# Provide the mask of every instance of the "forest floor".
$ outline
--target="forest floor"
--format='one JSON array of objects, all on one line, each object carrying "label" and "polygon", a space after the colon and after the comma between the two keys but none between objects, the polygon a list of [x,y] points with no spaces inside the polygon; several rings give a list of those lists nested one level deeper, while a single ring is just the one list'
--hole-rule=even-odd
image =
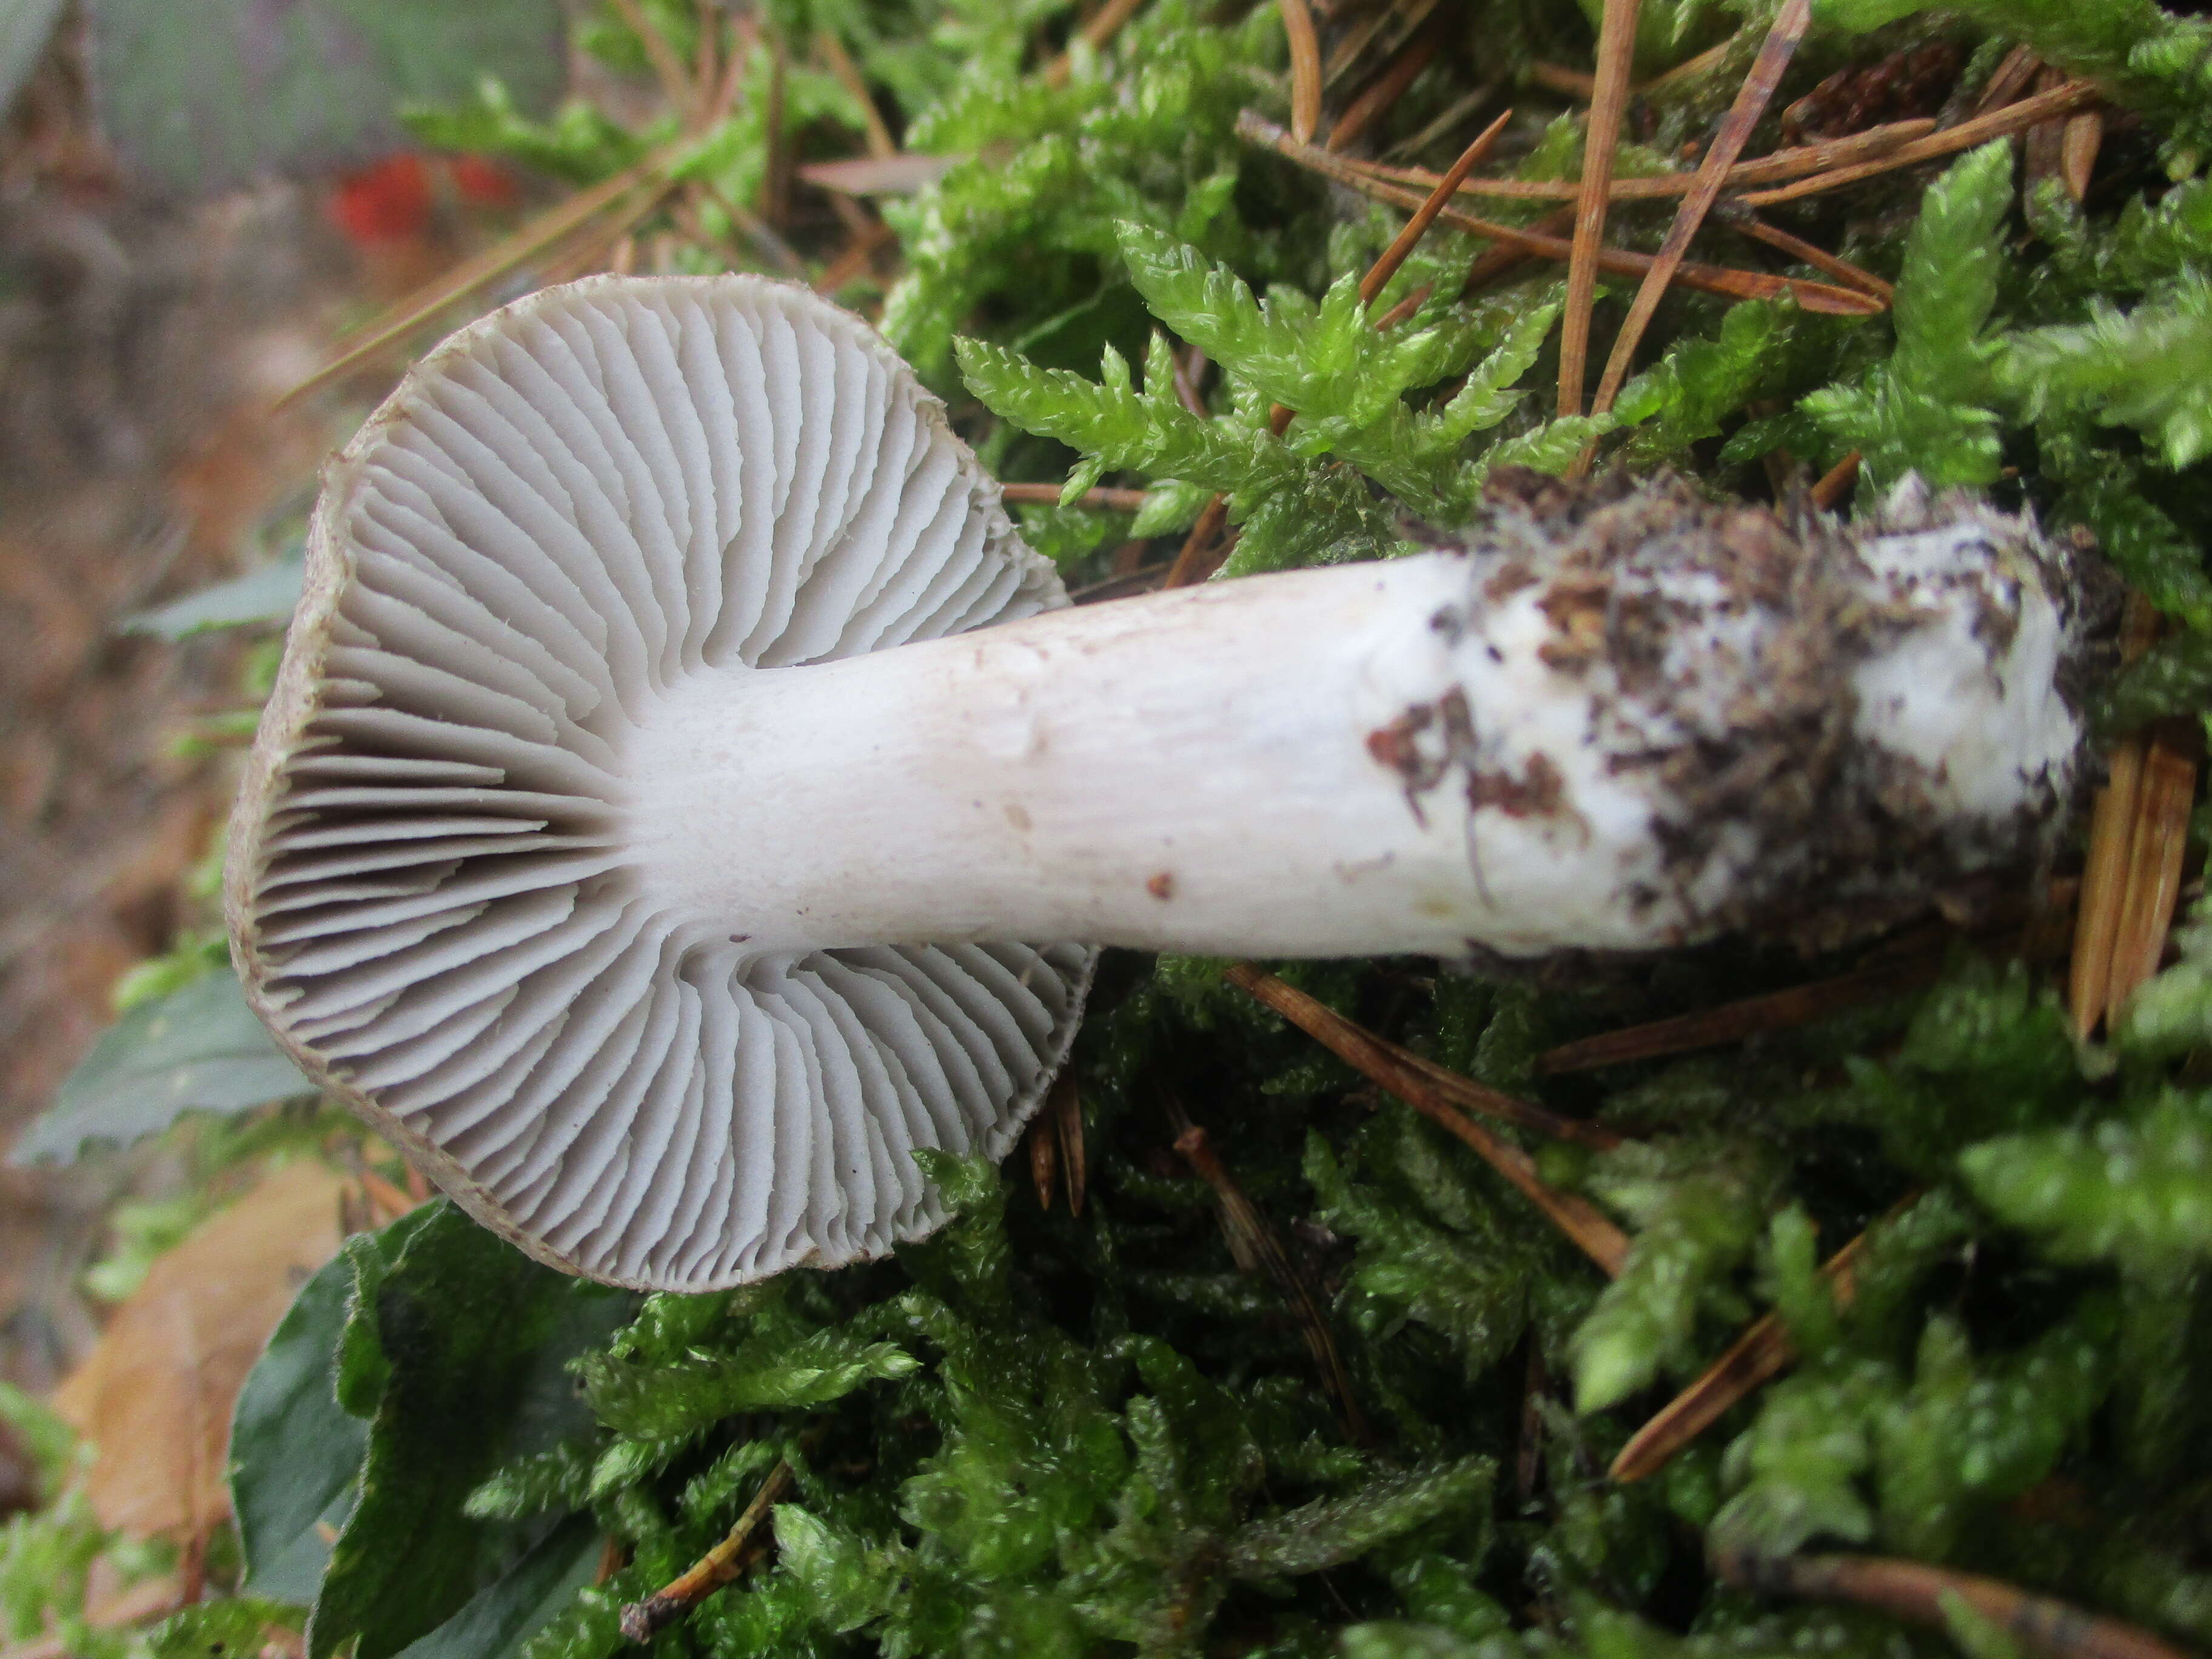
[{"label": "forest floor", "polygon": [[[76,114],[65,63],[46,67],[0,138],[0,1145],[14,1138],[112,1018],[111,990],[124,971],[211,917],[188,879],[216,847],[236,757],[222,746],[180,744],[198,720],[240,704],[240,645],[228,634],[173,641],[121,631],[131,614],[258,562],[305,507],[320,459],[336,435],[327,407],[270,412],[276,398],[312,369],[333,325],[373,281],[310,192],[285,185],[182,207],[135,199],[120,187]],[[163,1174],[127,1157],[64,1171],[0,1170],[0,1377],[43,1391],[78,1357],[95,1331],[73,1287],[118,1187],[160,1187]]]}]

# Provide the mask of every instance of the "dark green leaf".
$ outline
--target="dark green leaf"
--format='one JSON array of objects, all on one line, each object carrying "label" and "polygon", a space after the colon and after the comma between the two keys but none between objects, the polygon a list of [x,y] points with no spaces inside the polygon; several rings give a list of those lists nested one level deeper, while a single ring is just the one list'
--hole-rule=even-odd
[{"label": "dark green leaf", "polygon": [[215,585],[160,607],[125,617],[119,625],[120,632],[149,634],[176,641],[204,630],[248,624],[283,623],[289,618],[300,598],[304,574],[304,556],[295,553],[241,576]]},{"label": "dark green leaf", "polygon": [[240,1391],[234,1413],[231,1442],[233,1503],[246,1567],[246,1587],[256,1595],[305,1607],[312,1601],[331,1551],[319,1527],[339,1528],[350,1510],[369,1432],[366,1425],[341,1408],[333,1392],[332,1359],[356,1279],[352,1261],[342,1255],[324,1266],[303,1285]]},{"label": "dark green leaf", "polygon": [[500,1463],[548,1448],[590,1421],[564,1369],[570,1357],[605,1340],[635,1306],[629,1294],[566,1278],[535,1263],[442,1201],[425,1208],[374,1293],[374,1332],[390,1370],[371,1428],[360,1501],[337,1541],[309,1625],[309,1654],[320,1659],[357,1640],[357,1659],[387,1659],[456,1615],[473,1597],[514,1571],[544,1535],[544,1527],[470,1520],[463,1514],[465,1499]]},{"label": "dark green leaf", "polygon": [[5,112],[42,55],[64,6],[64,0],[0,0],[0,113]]},{"label": "dark green leaf", "polygon": [[94,93],[106,133],[142,177],[176,191],[208,191],[238,184],[271,168],[325,167],[368,159],[407,145],[394,112],[403,102],[450,103],[466,98],[482,76],[498,76],[524,106],[541,110],[560,90],[562,76],[558,0],[299,0],[273,9],[258,0],[88,0],[98,44]]},{"label": "dark green leaf", "polygon": [[575,1515],[554,1529],[506,1572],[474,1595],[456,1614],[401,1650],[401,1659],[501,1659],[516,1653],[547,1621],[572,1601],[577,1591],[591,1582],[604,1552],[604,1535],[588,1515]]},{"label": "dark green leaf", "polygon": [[12,1164],[75,1159],[86,1141],[128,1142],[165,1128],[186,1110],[233,1112],[311,1092],[314,1087],[281,1050],[246,1003],[235,977],[227,969],[208,974],[167,996],[134,1007],[98,1040],[92,1051],[63,1083],[52,1106],[27,1130],[9,1154]]}]

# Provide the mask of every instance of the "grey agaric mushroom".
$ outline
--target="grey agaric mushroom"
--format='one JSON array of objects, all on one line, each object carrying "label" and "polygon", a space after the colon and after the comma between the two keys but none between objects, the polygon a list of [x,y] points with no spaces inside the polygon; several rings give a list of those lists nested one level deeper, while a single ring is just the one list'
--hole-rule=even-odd
[{"label": "grey agaric mushroom", "polygon": [[1401,559],[1252,579],[1073,611],[931,398],[865,325],[799,289],[730,277],[595,280],[535,295],[460,332],[417,368],[333,464],[311,537],[309,583],[234,820],[227,899],[247,994],[303,1066],[395,1139],[475,1215],[556,1266],[629,1285],[698,1289],[879,1254],[942,1218],[913,1152],[1004,1152],[1066,1053],[1098,945],[1279,956],[1421,951],[1456,957],[1662,949],[1735,927],[1827,939],[2032,853],[2073,789],[2082,728],[2063,685],[2084,648],[2068,560],[2024,522],[1964,501],[1905,495],[1862,532],[1705,501],[1678,482],[1582,490],[1523,480],[1462,544]]}]

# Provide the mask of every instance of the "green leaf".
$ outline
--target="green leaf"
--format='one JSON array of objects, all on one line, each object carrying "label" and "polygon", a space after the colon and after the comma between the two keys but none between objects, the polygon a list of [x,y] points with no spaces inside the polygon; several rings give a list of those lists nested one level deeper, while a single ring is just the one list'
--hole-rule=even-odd
[{"label": "green leaf", "polygon": [[5,0],[0,6],[0,112],[5,112],[42,56],[65,0]]},{"label": "green leaf", "polygon": [[91,1052],[62,1083],[52,1105],[33,1122],[9,1152],[11,1164],[74,1160],[88,1140],[126,1143],[164,1129],[187,1110],[234,1112],[314,1091],[314,1085],[302,1075],[247,1006],[234,975],[224,969],[199,978],[168,996],[135,1006],[96,1042]]},{"label": "green leaf", "polygon": [[526,107],[542,108],[558,93],[564,78],[557,0],[477,0],[461,7],[440,0],[299,0],[274,11],[255,0],[88,0],[97,42],[94,94],[104,132],[142,178],[177,192],[210,191],[241,183],[269,169],[324,167],[366,160],[406,146],[393,111],[403,102],[450,103],[465,99],[481,76],[495,76]]},{"label": "green leaf", "polygon": [[160,607],[125,617],[118,630],[179,640],[205,630],[236,626],[284,623],[290,617],[301,595],[304,574],[304,556],[295,553],[276,560],[244,575],[215,585]]},{"label": "green leaf", "polygon": [[203,1601],[171,1615],[155,1628],[148,1639],[153,1659],[228,1659],[267,1650],[270,1631],[297,1632],[300,1610],[270,1600],[245,1596]]},{"label": "green leaf", "polygon": [[544,1527],[469,1521],[464,1501],[498,1464],[542,1449],[587,1426],[589,1419],[564,1370],[570,1357],[604,1340],[635,1306],[629,1293],[566,1278],[532,1261],[443,1201],[424,1207],[374,1294],[372,1329],[390,1371],[371,1426],[360,1500],[337,1540],[308,1625],[308,1653],[321,1659],[355,1642],[357,1659],[387,1659],[443,1624],[519,1566],[544,1536]]},{"label": "green leaf", "polygon": [[401,1650],[400,1659],[505,1659],[517,1653],[593,1578],[604,1552],[604,1534],[588,1515],[570,1516],[497,1578],[474,1595],[456,1614]]},{"label": "green leaf", "polygon": [[356,1279],[353,1262],[343,1255],[325,1264],[302,1286],[240,1389],[234,1412],[230,1444],[233,1504],[246,1565],[245,1587],[254,1595],[304,1607],[312,1601],[331,1552],[320,1528],[341,1528],[352,1507],[368,1437],[368,1425],[340,1407],[334,1394],[333,1358]]}]

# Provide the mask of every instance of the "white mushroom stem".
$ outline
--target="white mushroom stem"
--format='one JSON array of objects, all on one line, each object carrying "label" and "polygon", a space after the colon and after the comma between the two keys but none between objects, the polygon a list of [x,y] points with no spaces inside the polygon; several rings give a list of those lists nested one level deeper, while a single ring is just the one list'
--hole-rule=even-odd
[{"label": "white mushroom stem", "polygon": [[1261,579],[1068,612],[1057,574],[1014,534],[993,484],[902,363],[866,326],[803,289],[734,277],[598,278],[532,295],[458,333],[412,372],[331,464],[310,537],[307,586],[234,815],[225,893],[242,987],[289,1053],[486,1223],[555,1266],[641,1288],[702,1290],[881,1255],[945,1218],[917,1152],[1004,1156],[1071,1049],[1099,943],[1261,955],[1513,957],[1660,948],[1737,927],[1826,944],[1971,889],[2045,844],[2074,787],[2081,732],[2067,694],[2084,651],[2075,562],[2022,520],[1910,492],[1856,530],[1704,500],[1683,483],[1504,478],[1462,550]]},{"label": "white mushroom stem", "polygon": [[[1492,539],[1483,549],[1282,575],[1057,613],[834,663],[763,670],[732,665],[671,688],[629,740],[629,839],[643,891],[690,928],[768,955],[879,943],[1056,938],[1148,948],[1279,957],[1655,949],[1769,916],[1790,884],[1827,878],[1818,848],[1830,814],[1890,813],[1904,842],[1938,842],[1936,881],[2017,853],[2069,787],[2081,728],[2053,685],[2069,631],[2016,522],[1970,511],[1943,524],[1824,550],[1834,568],[1788,597],[1820,616],[1759,603],[1698,540],[1733,521],[1716,512],[1674,562],[1576,561],[1569,546]],[[1838,746],[1789,757],[1748,811],[1719,817],[1698,796],[1803,712],[1803,672]],[[1788,659],[1808,624],[1835,635],[1812,668]],[[1642,607],[1650,673],[1619,661]],[[1776,831],[1808,818],[1796,845]]]}]

